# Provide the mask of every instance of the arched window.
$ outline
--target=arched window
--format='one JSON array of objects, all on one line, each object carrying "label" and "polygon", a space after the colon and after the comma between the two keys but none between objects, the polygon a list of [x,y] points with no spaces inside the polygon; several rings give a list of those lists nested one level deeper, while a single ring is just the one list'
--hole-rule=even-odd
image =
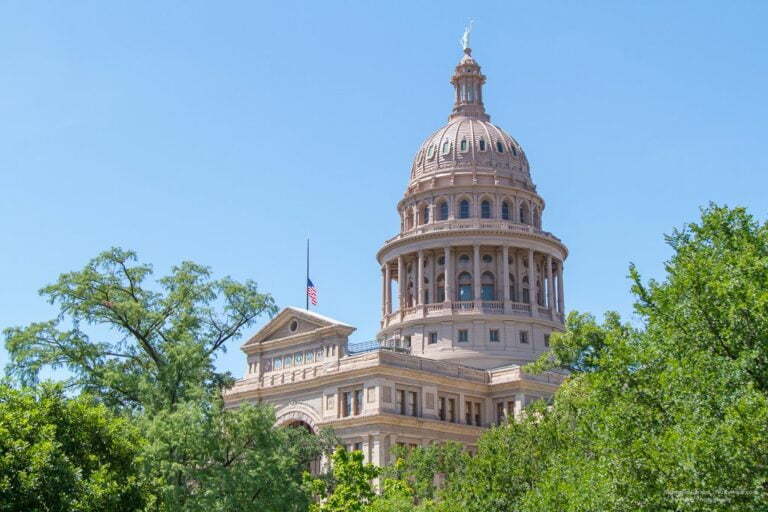
[{"label": "arched window", "polygon": [[458,276],[458,280],[457,301],[470,301],[474,300],[473,292],[472,279],[471,274],[467,272],[463,272]]},{"label": "arched window", "polygon": [[495,291],[495,280],[494,275],[490,272],[484,272],[481,277],[481,299],[484,301],[492,301],[496,300]]},{"label": "arched window", "polygon": [[464,218],[469,218],[470,214],[470,208],[469,201],[465,199],[460,201],[459,208],[459,218],[466,219]]},{"label": "arched window", "polygon": [[445,278],[443,274],[440,274],[437,279],[436,284],[436,302],[445,302]]},{"label": "arched window", "polygon": [[514,302],[515,301],[517,300],[516,293],[516,285],[515,278],[513,274],[509,274],[509,294],[510,300]]},{"label": "arched window", "polygon": [[526,224],[530,223],[528,208],[527,204],[523,203],[520,207],[520,222]]},{"label": "arched window", "polygon": [[501,141],[497,141],[496,146],[497,150],[499,153],[503,153],[504,151],[503,145]]},{"label": "arched window", "polygon": [[413,215],[411,209],[409,208],[406,214],[406,219],[405,223],[406,225],[406,229],[410,230],[413,226]]},{"label": "arched window", "polygon": [[424,206],[422,212],[422,224],[428,223],[429,221],[429,206]]},{"label": "arched window", "polygon": [[484,200],[481,204],[481,217],[486,219],[491,218],[491,205],[489,201],[488,200]]},{"label": "arched window", "polygon": [[438,205],[438,220],[447,220],[448,218],[448,203],[445,201],[441,201]]},{"label": "arched window", "polygon": [[466,139],[462,139],[460,143],[460,150],[462,153],[467,151],[468,149],[468,144]]},{"label": "arched window", "polygon": [[485,151],[486,149],[486,144],[483,138],[480,138],[479,141],[479,150],[481,151]]},{"label": "arched window", "polygon": [[509,220],[510,216],[509,207],[508,203],[505,200],[502,204],[502,219],[505,220]]},{"label": "arched window", "polygon": [[426,304],[430,303],[430,294],[429,279],[425,277],[424,280],[423,287],[423,291],[424,303]]}]

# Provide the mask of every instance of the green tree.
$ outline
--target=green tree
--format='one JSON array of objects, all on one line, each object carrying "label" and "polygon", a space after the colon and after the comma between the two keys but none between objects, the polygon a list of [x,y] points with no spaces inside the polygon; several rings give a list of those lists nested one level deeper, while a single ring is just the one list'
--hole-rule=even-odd
[{"label": "green tree", "polygon": [[[153,285],[147,282],[152,275],[152,266],[138,263],[135,252],[114,248],[95,257],[81,270],[61,275],[57,282],[43,288],[40,293],[59,308],[61,314],[54,320],[32,324],[28,327],[5,329],[6,345],[12,361],[7,371],[26,384],[35,384],[41,367],[66,368],[72,374],[71,385],[100,397],[109,405],[122,409],[159,410],[175,406],[178,402],[207,396],[232,382],[231,375],[215,371],[213,363],[218,352],[225,350],[227,342],[238,337],[262,315],[276,313],[276,307],[271,295],[259,293],[256,284],[251,281],[240,283],[228,278],[213,280],[209,268],[190,262],[183,262]],[[86,326],[101,327],[89,335]]]},{"label": "green tree", "polygon": [[61,312],[55,320],[5,330],[6,346],[12,359],[7,372],[24,383],[35,384],[42,367],[65,368],[72,374],[68,386],[91,394],[116,411],[133,417],[149,441],[144,448],[144,466],[156,494],[151,510],[242,510],[275,511],[306,509],[308,499],[302,487],[302,477],[306,464],[323,450],[327,436],[313,436],[301,430],[275,429],[273,410],[264,406],[249,406],[228,411],[222,407],[221,392],[233,382],[231,375],[215,371],[214,362],[217,354],[262,316],[277,311],[271,295],[260,293],[252,280],[240,283],[229,278],[213,279],[208,268],[189,262],[183,262],[153,284],[151,266],[139,263],[134,252],[112,248],[93,259],[82,270],[61,275],[57,282],[40,291]]},{"label": "green tree", "polygon": [[667,239],[673,250],[664,281],[644,283],[635,267],[630,268],[640,326],[628,326],[614,313],[608,313],[601,324],[590,315],[573,312],[567,318],[565,333],[552,335],[550,352],[528,368],[529,372],[560,368],[572,372],[549,407],[541,402],[527,411],[522,420],[489,431],[480,441],[477,454],[443,501],[446,506],[469,511],[768,511],[768,408],[766,346],[768,331],[768,226],[758,223],[743,210],[712,205],[703,211],[701,220],[675,232]]},{"label": "green tree", "polygon": [[372,482],[379,474],[379,468],[369,463],[363,463],[364,457],[362,452],[356,451],[349,452],[342,447],[338,447],[331,457],[331,479],[308,478],[306,483],[317,502],[310,505],[309,512],[363,512],[368,504],[372,502],[375,496]]},{"label": "green tree", "polygon": [[18,390],[0,384],[0,511],[134,511],[143,510],[149,495],[147,483],[142,477],[140,469],[142,462],[140,455],[144,441],[136,428],[87,396],[70,399],[66,398],[60,386],[45,385],[35,389]]}]

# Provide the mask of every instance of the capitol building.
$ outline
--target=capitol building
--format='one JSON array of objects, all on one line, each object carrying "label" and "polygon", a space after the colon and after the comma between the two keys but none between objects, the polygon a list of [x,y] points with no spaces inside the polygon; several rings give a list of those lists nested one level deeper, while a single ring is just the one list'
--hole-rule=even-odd
[{"label": "capitol building", "polygon": [[362,450],[368,462],[386,465],[391,446],[402,445],[409,447],[450,440],[461,442],[472,453],[483,430],[517,415],[532,401],[551,397],[565,376],[558,372],[528,375],[521,368],[548,350],[550,333],[564,329],[563,263],[568,254],[567,247],[541,224],[546,204],[534,185],[526,155],[516,140],[493,122],[484,107],[483,88],[486,79],[467,44],[451,78],[456,97],[447,123],[425,139],[415,155],[405,191],[397,206],[401,231],[384,243],[376,255],[381,271],[381,320],[376,342],[353,346],[347,341],[356,327],[305,309],[286,307],[241,347],[247,358],[247,373],[224,395],[228,408],[244,403],[267,403],[275,406],[278,425],[301,426],[313,432],[329,426],[348,448]]}]

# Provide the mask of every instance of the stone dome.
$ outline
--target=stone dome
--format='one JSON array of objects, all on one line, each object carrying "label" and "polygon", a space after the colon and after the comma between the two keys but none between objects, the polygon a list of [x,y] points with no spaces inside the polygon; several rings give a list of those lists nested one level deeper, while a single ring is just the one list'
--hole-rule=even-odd
[{"label": "stone dome", "polygon": [[499,127],[486,120],[467,116],[453,116],[448,124],[437,130],[426,139],[415,156],[411,173],[411,181],[448,171],[490,172],[505,175],[524,181],[531,182],[527,159],[519,143]]},{"label": "stone dome", "polygon": [[448,123],[426,139],[415,156],[411,172],[411,185],[424,179],[452,173],[490,174],[510,179],[505,181],[523,184],[527,188],[532,186],[528,162],[520,145],[502,129],[490,122],[490,116],[485,112],[482,87],[486,80],[477,61],[471,55],[471,49],[465,48],[464,55],[456,67],[451,82],[455,89],[455,100]]}]

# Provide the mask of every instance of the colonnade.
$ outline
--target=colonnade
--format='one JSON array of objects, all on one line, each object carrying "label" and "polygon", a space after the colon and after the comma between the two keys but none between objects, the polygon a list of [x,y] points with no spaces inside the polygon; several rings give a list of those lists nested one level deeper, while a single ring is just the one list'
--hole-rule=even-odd
[{"label": "colonnade", "polygon": [[[385,317],[393,313],[393,299],[396,299],[397,311],[431,304],[462,302],[507,302],[535,305],[563,314],[564,308],[563,279],[563,262],[550,254],[510,245],[485,245],[475,244],[452,246],[436,249],[422,250],[398,256],[382,265],[382,312]],[[396,278],[398,286],[398,297],[392,297],[392,282]],[[487,276],[492,288],[485,288],[484,276]],[[461,279],[471,275],[471,285]]]}]

